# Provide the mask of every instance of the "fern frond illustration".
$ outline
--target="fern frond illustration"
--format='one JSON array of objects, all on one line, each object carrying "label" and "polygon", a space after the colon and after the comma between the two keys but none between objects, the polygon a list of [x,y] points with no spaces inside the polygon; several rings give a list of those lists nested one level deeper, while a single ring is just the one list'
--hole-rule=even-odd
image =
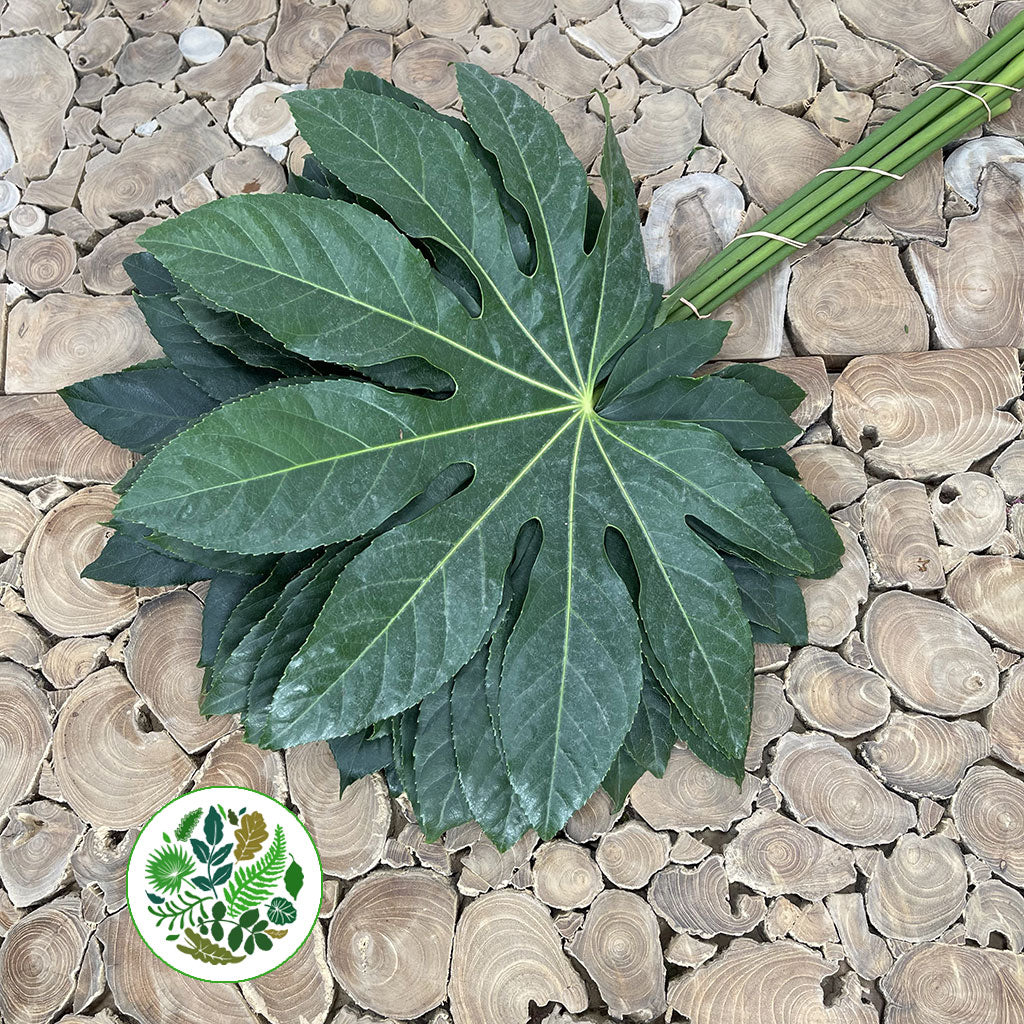
[{"label": "fern frond illustration", "polygon": [[286,861],[285,836],[283,828],[279,824],[275,829],[274,838],[270,846],[261,858],[250,865],[238,868],[233,879],[224,892],[224,899],[227,905],[229,917],[237,917],[240,912],[254,908],[269,898],[274,888],[284,872]]},{"label": "fern frond illustration", "polygon": [[184,927],[185,923],[194,924],[203,916],[203,904],[213,898],[211,895],[198,896],[187,889],[178,902],[169,900],[158,906],[149,906],[148,911],[156,920],[157,928],[167,922],[169,932]]},{"label": "fern frond illustration", "polygon": [[175,838],[183,842],[189,839],[194,831],[200,820],[202,815],[202,808],[195,808],[184,816],[175,830]]},{"label": "fern frond illustration", "polygon": [[186,877],[192,873],[196,865],[192,857],[176,846],[168,845],[157,850],[151,855],[146,867],[146,877],[151,886],[159,892],[168,893],[177,893]]}]

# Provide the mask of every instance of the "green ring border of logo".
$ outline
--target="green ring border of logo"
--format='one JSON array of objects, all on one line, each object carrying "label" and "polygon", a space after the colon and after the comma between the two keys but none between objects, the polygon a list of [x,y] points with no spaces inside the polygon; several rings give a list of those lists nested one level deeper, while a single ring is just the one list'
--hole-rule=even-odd
[{"label": "green ring border of logo", "polygon": [[[142,827],[129,855],[125,873],[126,885],[126,905],[134,928],[151,953],[162,963],[175,972],[203,983],[218,984],[240,984],[258,979],[267,975],[278,969],[294,957],[309,938],[317,924],[324,899],[323,893],[324,875],[322,860],[315,842],[308,829],[298,816],[280,801],[263,792],[246,787],[231,785],[214,785],[191,790],[176,797],[156,811]],[[161,814],[166,808],[183,799],[204,791],[213,789],[232,789],[256,794],[273,802],[294,819],[306,834],[315,853],[320,873],[320,899],[317,909],[317,913],[308,931],[294,951],[286,958],[268,970],[244,979],[208,979],[189,974],[165,960],[152,946],[139,926],[134,914],[128,894],[127,879],[133,857],[139,841],[146,829],[157,815]]]}]

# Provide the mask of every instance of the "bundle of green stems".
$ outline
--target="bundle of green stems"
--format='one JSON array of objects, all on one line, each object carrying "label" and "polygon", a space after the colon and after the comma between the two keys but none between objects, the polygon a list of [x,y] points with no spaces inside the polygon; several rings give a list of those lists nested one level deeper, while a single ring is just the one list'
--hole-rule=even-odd
[{"label": "bundle of green stems", "polygon": [[794,243],[807,243],[826,231],[936,151],[1010,109],[1012,98],[1024,85],[1024,13],[1020,14],[946,77],[926,87],[915,100],[867,136],[790,197],[668,292],[659,313],[658,323],[708,315],[717,307],[795,251]]}]

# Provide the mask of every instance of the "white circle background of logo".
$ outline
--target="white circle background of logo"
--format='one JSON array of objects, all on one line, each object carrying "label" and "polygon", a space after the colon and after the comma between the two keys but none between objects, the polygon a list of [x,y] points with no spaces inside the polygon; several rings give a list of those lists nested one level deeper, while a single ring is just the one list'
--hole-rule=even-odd
[{"label": "white circle background of logo", "polygon": [[[149,948],[160,960],[181,973],[200,980],[214,982],[240,982],[259,977],[282,965],[302,946],[317,920],[322,900],[323,878],[320,858],[310,836],[297,817],[283,805],[261,793],[240,787],[223,786],[195,790],[167,804],[146,824],[132,848],[127,871],[127,898],[132,921]],[[265,910],[271,899],[280,897],[295,905],[296,919],[286,925],[270,924],[271,929],[288,928],[286,937],[275,939],[269,951],[256,947],[248,955],[241,946],[234,953],[245,958],[239,962],[208,964],[178,949],[179,944],[191,945],[184,932],[187,927],[198,933],[198,920],[211,921],[211,909],[238,871],[258,863],[273,843],[277,826],[282,827],[285,844],[285,872],[295,862],[302,871],[302,886],[294,897],[286,889],[284,873],[280,874],[260,904],[260,917],[266,920]],[[216,887],[216,896],[195,890],[185,882],[179,893],[156,892],[164,902],[156,905],[146,893],[156,891],[147,876],[147,865],[154,853],[170,845],[184,850],[195,860],[191,838],[205,843],[204,821],[211,805],[240,813],[258,812],[264,820],[268,836],[253,859],[240,862],[234,860],[237,826],[223,820],[223,836],[218,845],[233,843],[233,849],[221,864],[234,863],[232,876]],[[176,901],[180,907],[198,897],[204,898],[196,911],[179,923],[158,918],[150,909],[167,912],[169,902]],[[203,812],[189,839],[178,841],[174,832],[184,817],[198,808]],[[189,876],[203,875],[207,867],[199,862]],[[227,935],[216,945],[228,948]],[[168,934],[177,934],[179,939],[168,941]],[[224,923],[225,932],[235,925]],[[213,941],[209,932],[201,938]]]}]

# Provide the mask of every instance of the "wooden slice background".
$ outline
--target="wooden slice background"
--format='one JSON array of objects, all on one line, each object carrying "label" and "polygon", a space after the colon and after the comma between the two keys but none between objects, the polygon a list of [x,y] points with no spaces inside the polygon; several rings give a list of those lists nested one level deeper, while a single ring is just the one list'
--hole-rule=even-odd
[{"label": "wooden slice background", "polygon": [[[281,191],[307,151],[281,97],[294,88],[339,87],[348,66],[370,70],[458,115],[452,62],[468,60],[515,81],[551,111],[599,190],[600,88],[636,185],[651,271],[665,285],[691,270],[1022,10],[1019,0],[378,0],[0,0],[0,1018],[11,1024],[173,1024],[217,1020],[279,1024],[516,1024],[661,1020],[667,1011],[701,1024],[1021,1024],[1024,992],[1024,454],[1019,348],[1024,347],[1024,94],[1005,116],[925,164],[720,310],[734,324],[721,359],[766,361],[808,392],[794,418],[806,432],[790,449],[806,483],[837,521],[847,550],[839,576],[803,584],[812,630],[807,648],[757,645],[754,725],[742,787],[721,779],[679,746],[664,779],[642,778],[621,811],[599,790],[550,843],[531,835],[501,854],[470,824],[427,844],[404,799],[392,800],[377,776],[338,792],[338,776],[324,743],[276,754],[245,744],[235,719],[198,716],[196,658],[203,587],[155,594],[79,580],[78,571],[103,545],[114,483],[134,460],[77,423],[53,392],[65,384],[159,354],[132,303],[121,262],[145,227],[226,194]],[[191,787],[233,783],[261,790],[293,807],[314,834],[327,872],[321,922],[294,960],[262,980],[216,990],[167,971],[140,943],[125,910],[124,868],[138,828],[162,803]]]}]

